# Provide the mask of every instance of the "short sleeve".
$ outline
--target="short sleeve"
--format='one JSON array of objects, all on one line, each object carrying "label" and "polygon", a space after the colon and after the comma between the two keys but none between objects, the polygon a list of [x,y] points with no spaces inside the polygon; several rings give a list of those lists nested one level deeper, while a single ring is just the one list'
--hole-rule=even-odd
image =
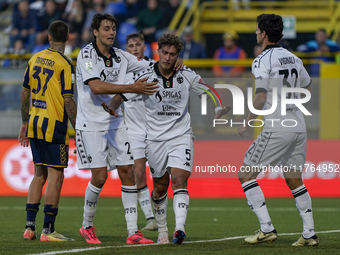
[{"label": "short sleeve", "polygon": [[100,79],[100,74],[97,67],[96,62],[96,54],[89,54],[89,49],[84,48],[78,55],[77,60],[77,64],[79,72],[80,71],[83,78],[85,84],[87,85],[89,81],[97,79]]},{"label": "short sleeve", "polygon": [[73,95],[74,93],[75,74],[73,65],[71,64],[70,64],[65,68],[63,69],[61,73],[61,78],[60,76],[63,90],[62,88],[62,95]]},{"label": "short sleeve", "polygon": [[268,91],[269,79],[269,73],[267,68],[263,62],[257,58],[253,61],[252,68],[252,72],[255,78],[255,85],[256,93],[262,92],[266,92]]}]

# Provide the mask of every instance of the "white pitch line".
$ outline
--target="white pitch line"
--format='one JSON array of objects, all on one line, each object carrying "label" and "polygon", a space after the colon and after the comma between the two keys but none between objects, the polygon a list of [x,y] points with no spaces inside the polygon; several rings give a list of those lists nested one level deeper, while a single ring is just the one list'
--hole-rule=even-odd
[{"label": "white pitch line", "polygon": [[[111,246],[92,247],[88,248],[76,249],[60,251],[44,252],[46,253],[28,254],[30,255],[50,255],[68,253],[73,253],[84,252],[94,250],[106,249],[111,248],[132,248],[137,247],[148,246],[163,245],[161,244],[153,243],[155,244],[139,244],[131,246],[132,245]],[[230,240],[241,239],[247,237],[245,236],[236,236],[232,237],[229,237],[218,239],[203,240],[193,241],[186,241],[182,243],[198,243],[217,242]],[[329,230],[327,231],[322,231],[314,232],[318,234],[329,233],[335,233],[340,232],[340,230]],[[277,235],[279,235],[279,236],[300,235],[302,234],[300,233],[282,233]]]},{"label": "white pitch line", "polygon": [[[239,211],[250,211],[249,207],[196,207],[192,206],[189,210],[193,212],[200,212],[204,211],[213,212],[227,212],[232,211],[230,212]],[[295,212],[298,210],[294,207],[269,207],[268,210],[271,211],[291,212]],[[25,206],[0,206],[0,211],[19,210],[25,210]],[[314,213],[315,212],[340,212],[340,208],[313,208]],[[111,210],[112,211],[122,211],[124,207],[120,206],[113,206],[111,207],[105,206],[101,207],[98,207],[99,210],[107,211]],[[83,206],[61,206],[59,207],[61,210],[72,211],[76,211],[83,210]]]}]

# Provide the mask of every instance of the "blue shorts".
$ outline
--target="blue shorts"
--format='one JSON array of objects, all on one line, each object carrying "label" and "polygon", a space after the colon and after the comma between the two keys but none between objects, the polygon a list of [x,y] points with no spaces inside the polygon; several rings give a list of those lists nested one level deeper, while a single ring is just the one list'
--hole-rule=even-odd
[{"label": "blue shorts", "polygon": [[41,165],[51,167],[56,167],[65,168],[68,166],[68,162],[69,146],[64,144],[57,144],[46,142],[45,140],[30,138],[30,141],[31,149],[33,157],[33,161],[35,165]]}]

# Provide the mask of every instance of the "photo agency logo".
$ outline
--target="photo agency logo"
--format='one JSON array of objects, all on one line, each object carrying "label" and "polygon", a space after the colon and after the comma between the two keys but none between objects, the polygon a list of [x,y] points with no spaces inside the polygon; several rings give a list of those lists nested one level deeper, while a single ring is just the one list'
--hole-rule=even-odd
[{"label": "photo agency logo", "polygon": [[[207,95],[209,95],[213,101],[215,105],[215,107],[218,107],[218,105],[215,98],[216,96],[219,101],[221,108],[222,106],[222,102],[220,97],[216,90],[212,87],[200,80],[198,83],[207,87],[209,89],[199,88],[202,90],[207,94],[201,94],[201,114],[203,115],[207,115]],[[213,93],[215,96],[214,98]],[[215,86],[216,88],[216,83]]]},{"label": "photo agency logo", "polygon": [[[280,125],[284,127],[294,127],[298,125],[297,119],[289,118],[290,113],[301,111],[304,115],[309,116],[313,115],[302,105],[311,100],[311,94],[309,90],[304,88],[288,87],[273,87],[271,95],[267,95],[271,103],[271,107],[267,109],[258,110],[253,107],[253,87],[247,87],[247,105],[250,112],[256,115],[269,116],[265,120],[257,119],[252,119],[247,122],[245,114],[245,97],[242,91],[238,86],[230,84],[215,84],[214,88],[204,83],[201,83],[209,88],[219,100],[221,107],[222,105],[221,98],[215,89],[224,89],[228,89],[230,92],[233,100],[232,105],[232,114],[240,116],[241,115],[245,116],[244,120],[233,121],[233,119],[213,119],[213,126],[227,124],[229,123],[231,127],[238,125],[253,127],[261,127],[265,125],[270,125],[273,127],[276,125]],[[203,89],[206,93],[201,96],[201,115],[207,115],[207,94],[214,100],[216,106],[218,106],[216,101],[211,92]],[[280,119],[274,117],[280,116]],[[281,90],[279,94],[278,88]]]}]

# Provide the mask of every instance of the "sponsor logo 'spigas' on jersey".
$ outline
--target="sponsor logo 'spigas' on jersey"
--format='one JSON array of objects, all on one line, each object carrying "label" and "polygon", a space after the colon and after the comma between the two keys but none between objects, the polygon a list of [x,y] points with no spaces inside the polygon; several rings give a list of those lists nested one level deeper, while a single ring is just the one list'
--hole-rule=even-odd
[{"label": "sponsor logo 'spigas' on jersey", "polygon": [[[155,65],[148,68],[134,76],[134,81],[148,76],[147,82],[158,82],[159,90],[153,95],[142,95],[146,109],[146,121],[147,125],[146,130],[147,140],[156,141],[164,141],[181,136],[186,133],[191,132],[191,122],[190,115],[188,111],[189,95],[191,90],[197,94],[200,95],[204,93],[203,89],[207,89],[200,76],[190,69],[186,67],[182,70],[175,72],[167,79],[161,74],[158,68],[158,62]],[[139,94],[128,93],[123,95],[125,100],[131,100]]]},{"label": "sponsor logo 'spigas' on jersey", "polygon": [[31,100],[27,137],[31,138],[42,139],[48,142],[55,143],[63,143],[68,144],[68,119],[64,105],[64,95],[74,95],[74,78],[75,80],[74,68],[70,61],[60,52],[50,49],[46,49],[35,54],[29,61],[25,73],[23,84],[23,88],[30,90]]}]

